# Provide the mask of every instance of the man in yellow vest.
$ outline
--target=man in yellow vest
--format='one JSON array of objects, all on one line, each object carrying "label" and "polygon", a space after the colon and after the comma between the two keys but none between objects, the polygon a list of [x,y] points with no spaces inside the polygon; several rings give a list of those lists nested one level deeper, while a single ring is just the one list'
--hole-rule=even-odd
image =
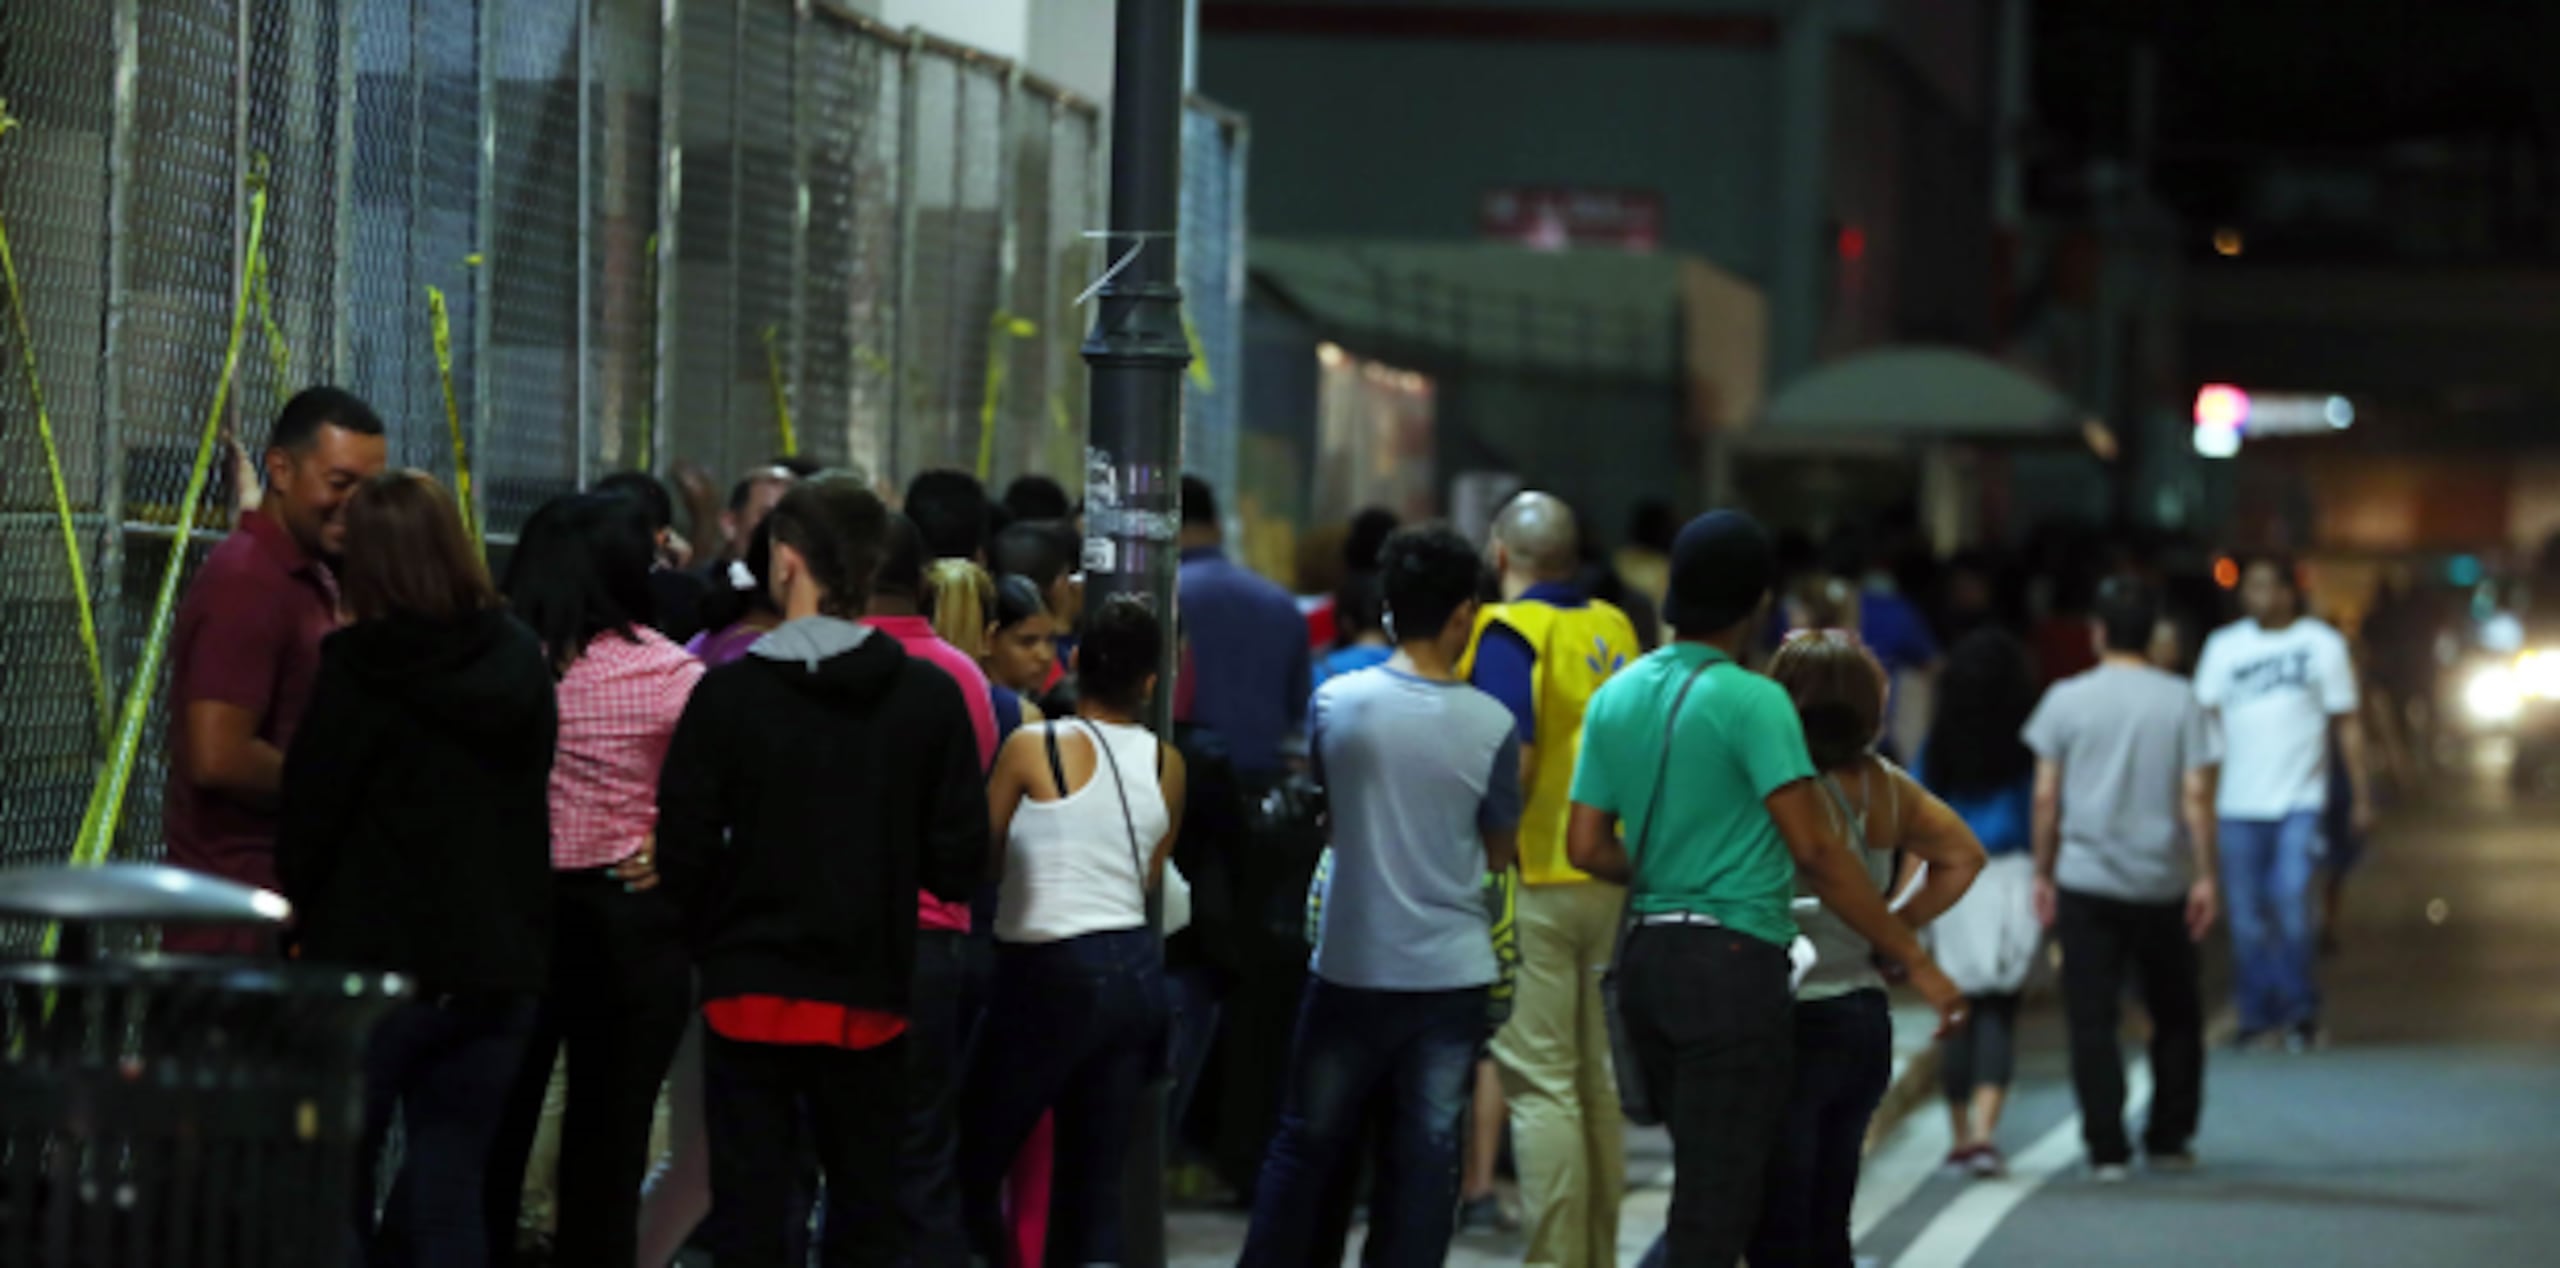
[{"label": "man in yellow vest", "polygon": [[1519,726],[1527,805],[1519,831],[1520,881],[1516,925],[1521,962],[1513,1016],[1493,1041],[1514,1129],[1531,1266],[1589,1268],[1616,1263],[1619,1207],[1626,1184],[1622,1129],[1601,995],[1601,979],[1612,954],[1625,892],[1574,869],[1564,855],[1569,796],[1587,703],[1609,676],[1641,655],[1636,629],[1624,613],[1574,587],[1578,545],[1573,510],[1551,495],[1527,491],[1506,505],[1492,526],[1491,559],[1500,576],[1502,603],[1485,607],[1460,673],[1510,708]]}]

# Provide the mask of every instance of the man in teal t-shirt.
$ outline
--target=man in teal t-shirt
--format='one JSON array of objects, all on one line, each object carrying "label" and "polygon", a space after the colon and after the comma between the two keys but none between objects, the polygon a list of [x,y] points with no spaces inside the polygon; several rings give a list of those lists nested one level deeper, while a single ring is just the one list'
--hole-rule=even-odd
[{"label": "man in teal t-shirt", "polygon": [[1793,1034],[1788,947],[1797,932],[1789,910],[1799,869],[1828,908],[1882,954],[1901,963],[1947,1025],[1961,1017],[1962,997],[1892,912],[1825,810],[1794,704],[1781,687],[1732,663],[1761,623],[1775,575],[1774,551],[1764,530],[1748,516],[1726,510],[1690,522],[1675,543],[1666,616],[1678,639],[1614,676],[1591,700],[1572,788],[1567,850],[1575,868],[1630,887],[1631,928],[1617,965],[1620,1007],[1634,1062],[1674,1141],[1676,1179],[1666,1238],[1673,1264],[1731,1264],[1741,1257],[1761,1208],[1763,1176],[1792,1080]]}]

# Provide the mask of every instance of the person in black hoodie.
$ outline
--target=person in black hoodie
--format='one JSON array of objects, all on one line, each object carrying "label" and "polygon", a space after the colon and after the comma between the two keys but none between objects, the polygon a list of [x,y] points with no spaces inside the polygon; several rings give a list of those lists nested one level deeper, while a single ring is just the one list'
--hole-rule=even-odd
[{"label": "person in black hoodie", "polygon": [[787,619],[743,658],[706,674],[681,719],[660,777],[658,863],[665,885],[685,911],[705,1002],[715,1255],[722,1266],[785,1263],[800,1124],[809,1127],[829,1190],[827,1263],[895,1263],[906,1249],[895,1202],[918,891],[964,902],[991,864],[989,817],[972,723],[951,676],[859,623],[882,551],[888,513],[878,498],[852,478],[825,477],[794,487],[773,512],[768,582]]},{"label": "person in black hoodie", "polygon": [[[407,973],[416,993],[381,1022],[370,1042],[354,1230],[364,1260],[471,1268],[503,1262],[493,1234],[486,1179],[509,1084],[523,1059],[550,953],[549,782],[557,720],[549,667],[536,636],[504,612],[449,497],[424,473],[398,470],[369,479],[350,502],[341,594],[354,623],[325,639],[309,710],[285,760],[278,852],[279,878],[298,915],[294,941],[303,960]],[[406,1153],[377,1225],[373,1174],[395,1109],[403,1115]]]}]

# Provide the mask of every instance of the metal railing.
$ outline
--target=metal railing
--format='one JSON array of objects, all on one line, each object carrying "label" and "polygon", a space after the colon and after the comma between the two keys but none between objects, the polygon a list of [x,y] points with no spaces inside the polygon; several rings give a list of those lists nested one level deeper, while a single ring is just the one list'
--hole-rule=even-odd
[{"label": "metal railing", "polygon": [[[182,563],[191,566],[227,523],[226,463],[199,461],[199,439],[219,394],[222,429],[254,452],[277,405],[300,384],[338,381],[373,401],[391,426],[393,461],[469,481],[478,524],[503,539],[543,500],[615,470],[700,463],[722,479],[784,450],[894,480],[935,465],[974,470],[998,483],[1033,469],[1079,484],[1086,404],[1077,296],[1101,268],[1103,126],[1096,106],[1001,59],[850,13],[831,0],[8,0],[0,6],[0,217],[15,275],[0,303],[0,864],[60,859],[71,847],[105,750],[101,701],[130,691],[190,480],[208,482]],[[1203,105],[1202,155],[1221,165],[1198,210],[1223,282],[1191,297],[1208,351],[1233,363],[1241,290],[1242,126]],[[153,713],[114,847],[121,858],[157,858],[163,719]],[[80,634],[83,588],[99,634],[94,657]]]}]

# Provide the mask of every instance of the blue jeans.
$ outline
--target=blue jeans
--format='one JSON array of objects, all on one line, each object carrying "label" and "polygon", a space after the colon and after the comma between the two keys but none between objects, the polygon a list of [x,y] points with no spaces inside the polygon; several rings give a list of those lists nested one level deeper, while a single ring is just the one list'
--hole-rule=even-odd
[{"label": "blue jeans", "polygon": [[[537,1001],[530,995],[422,1000],[401,1005],[376,1025],[365,1056],[364,1123],[355,1172],[352,1263],[378,1268],[478,1268],[512,1262],[513,1244],[493,1245],[494,1238],[513,1238],[512,1219],[500,1225],[487,1181],[509,1095],[534,1032]],[[395,1113],[404,1124],[405,1144],[401,1165],[376,1223],[377,1170]],[[502,1209],[512,1215],[515,1195],[507,1194]]]},{"label": "blue jeans", "polygon": [[2244,1035],[2317,1022],[2321,1009],[2315,977],[2315,929],[2309,894],[2321,851],[2319,813],[2305,810],[2277,820],[2222,819],[2219,826],[2223,881],[2236,963],[2239,1025]]},{"label": "blue jeans", "polygon": [[961,1191],[973,1252],[989,1265],[1012,1264],[1000,1202],[1001,1185],[1020,1147],[1043,1114],[1055,1112],[1053,1184],[1046,1257],[1054,1265],[1116,1264],[1123,1261],[1122,1216],[1126,1156],[1143,1086],[1162,1069],[1169,1010],[1160,943],[1151,931],[1140,929],[1089,934],[1052,943],[999,945],[992,994],[962,1100]]},{"label": "blue jeans", "polygon": [[1389,1140],[1378,1178],[1364,1262],[1383,1265],[1436,1264],[1445,1259],[1454,1230],[1460,1179],[1460,1123],[1471,1094],[1475,1059],[1486,1033],[1486,988],[1425,992],[1366,991],[1311,979],[1304,996],[1283,1107],[1260,1177],[1250,1234],[1240,1264],[1244,1268],[1291,1268],[1316,1262],[1328,1191],[1336,1187],[1337,1168],[1358,1168],[1367,1137],[1365,1112],[1379,1091],[1387,1092]]}]

